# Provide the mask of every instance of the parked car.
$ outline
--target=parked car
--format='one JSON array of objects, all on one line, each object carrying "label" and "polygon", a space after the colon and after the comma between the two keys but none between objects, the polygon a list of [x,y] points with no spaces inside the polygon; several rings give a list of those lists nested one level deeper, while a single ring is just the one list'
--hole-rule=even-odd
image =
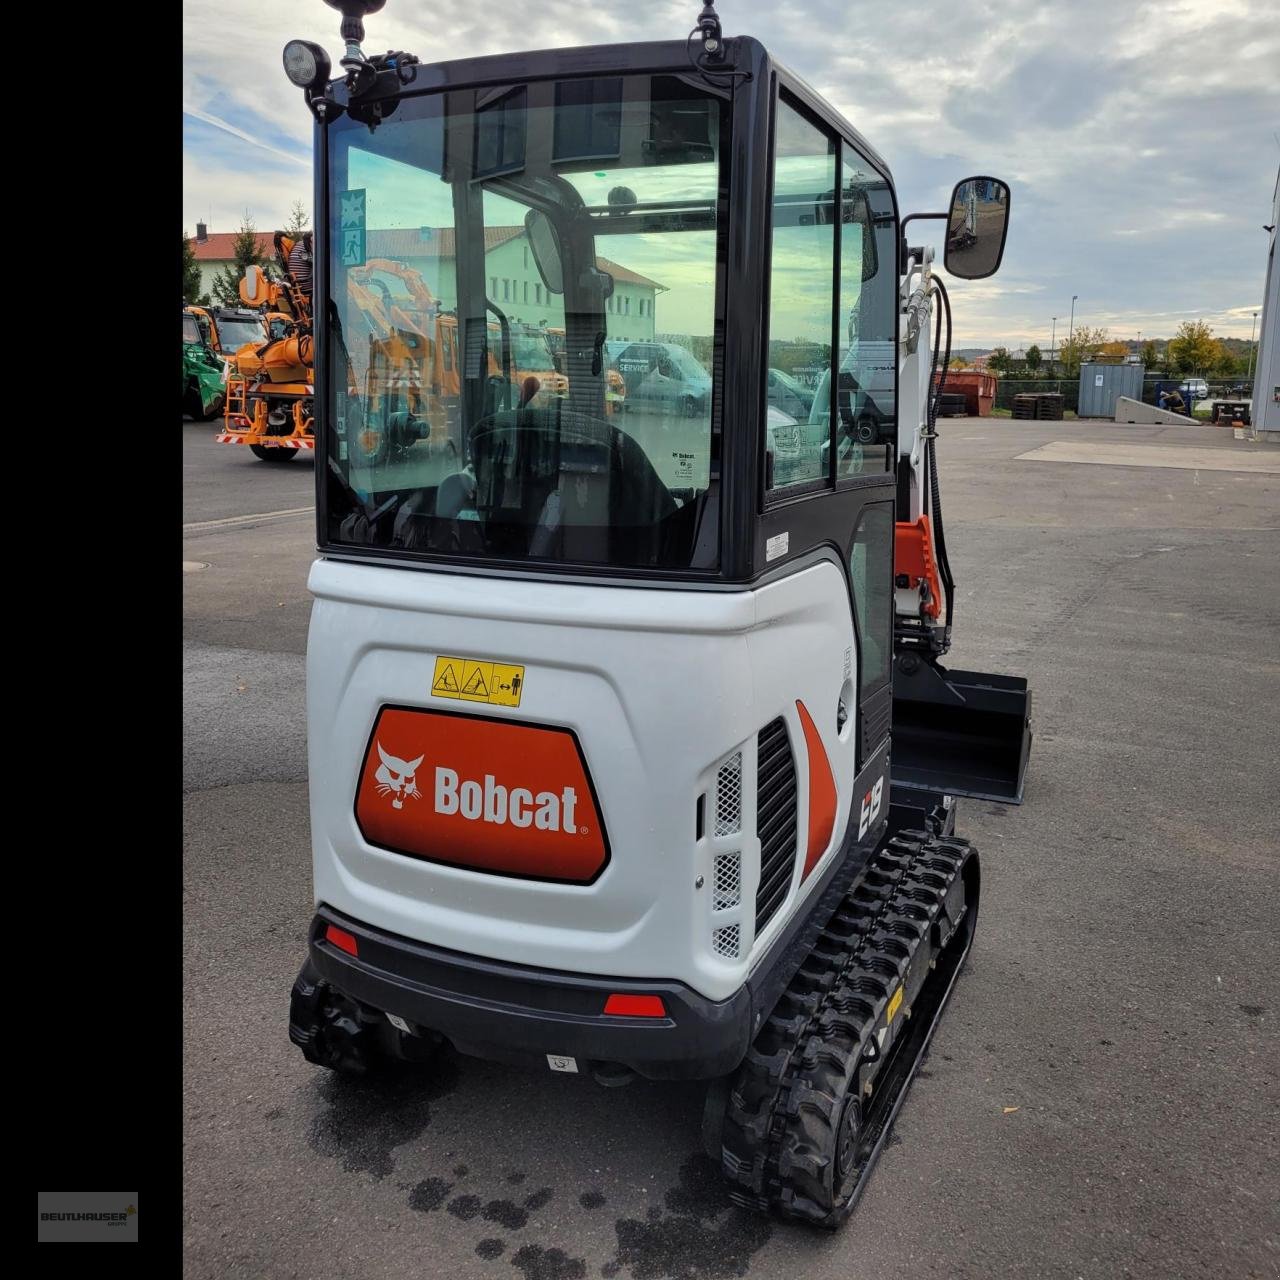
[{"label": "parked car", "polygon": [[768,371],[767,386],[767,400],[768,404],[797,419],[808,419],[812,408],[814,397],[814,389],[805,386],[790,374],[771,367]]},{"label": "parked car", "polygon": [[1207,399],[1209,395],[1209,390],[1206,381],[1202,378],[1190,378],[1179,384],[1179,390],[1185,399],[1191,402]]},{"label": "parked car", "polygon": [[693,418],[704,416],[710,408],[711,378],[691,352],[677,344],[640,340],[606,342],[606,357],[610,365],[618,370],[626,385],[625,405],[628,411],[639,409],[672,417],[679,416]]}]

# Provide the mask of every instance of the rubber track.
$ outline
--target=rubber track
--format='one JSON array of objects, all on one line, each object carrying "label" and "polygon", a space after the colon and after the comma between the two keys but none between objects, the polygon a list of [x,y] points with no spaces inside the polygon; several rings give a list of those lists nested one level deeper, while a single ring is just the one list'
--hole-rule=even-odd
[{"label": "rubber track", "polygon": [[885,844],[843,901],[756,1038],[730,1090],[722,1133],[722,1163],[732,1200],[746,1207],[825,1226],[837,1226],[851,1207],[852,1195],[842,1201],[832,1188],[834,1172],[828,1152],[834,1151],[833,1130],[841,1121],[836,1100],[865,1056],[876,1053],[868,1044],[919,943],[933,926],[945,931],[934,940],[944,944],[955,922],[948,922],[944,906],[972,846],[955,838],[939,839],[921,831],[903,831]]}]

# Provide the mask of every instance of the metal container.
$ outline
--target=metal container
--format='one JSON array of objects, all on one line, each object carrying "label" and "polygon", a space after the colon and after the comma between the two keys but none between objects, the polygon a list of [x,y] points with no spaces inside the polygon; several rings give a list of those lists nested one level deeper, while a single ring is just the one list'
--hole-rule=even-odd
[{"label": "metal container", "polygon": [[1144,366],[1137,364],[1083,363],[1080,370],[1079,393],[1077,415],[1082,418],[1114,418],[1117,398],[1124,396],[1137,400],[1142,400]]},{"label": "metal container", "polygon": [[[979,371],[948,371],[942,391],[964,396],[971,416],[989,416],[996,393],[998,379],[994,373]],[[940,381],[941,375],[935,373],[935,386]]]}]

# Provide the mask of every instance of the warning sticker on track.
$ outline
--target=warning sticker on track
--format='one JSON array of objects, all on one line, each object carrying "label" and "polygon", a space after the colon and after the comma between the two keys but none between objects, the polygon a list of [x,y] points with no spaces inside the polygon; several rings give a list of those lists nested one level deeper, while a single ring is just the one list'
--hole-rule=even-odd
[{"label": "warning sticker on track", "polygon": [[524,665],[470,659],[456,656],[442,655],[436,658],[431,691],[433,696],[508,707],[519,707],[524,683]]},{"label": "warning sticker on track", "polygon": [[903,987],[900,985],[889,1001],[886,1010],[886,1024],[891,1023],[898,1010],[902,1003],[903,997]]}]

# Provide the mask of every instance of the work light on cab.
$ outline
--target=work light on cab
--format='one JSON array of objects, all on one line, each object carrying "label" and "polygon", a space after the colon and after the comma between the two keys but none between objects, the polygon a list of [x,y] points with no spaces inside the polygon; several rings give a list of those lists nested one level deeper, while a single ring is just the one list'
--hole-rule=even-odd
[{"label": "work light on cab", "polygon": [[283,64],[288,79],[296,86],[305,90],[318,88],[329,80],[331,64],[327,54],[321,46],[305,40],[296,39],[288,42],[283,49]]}]

